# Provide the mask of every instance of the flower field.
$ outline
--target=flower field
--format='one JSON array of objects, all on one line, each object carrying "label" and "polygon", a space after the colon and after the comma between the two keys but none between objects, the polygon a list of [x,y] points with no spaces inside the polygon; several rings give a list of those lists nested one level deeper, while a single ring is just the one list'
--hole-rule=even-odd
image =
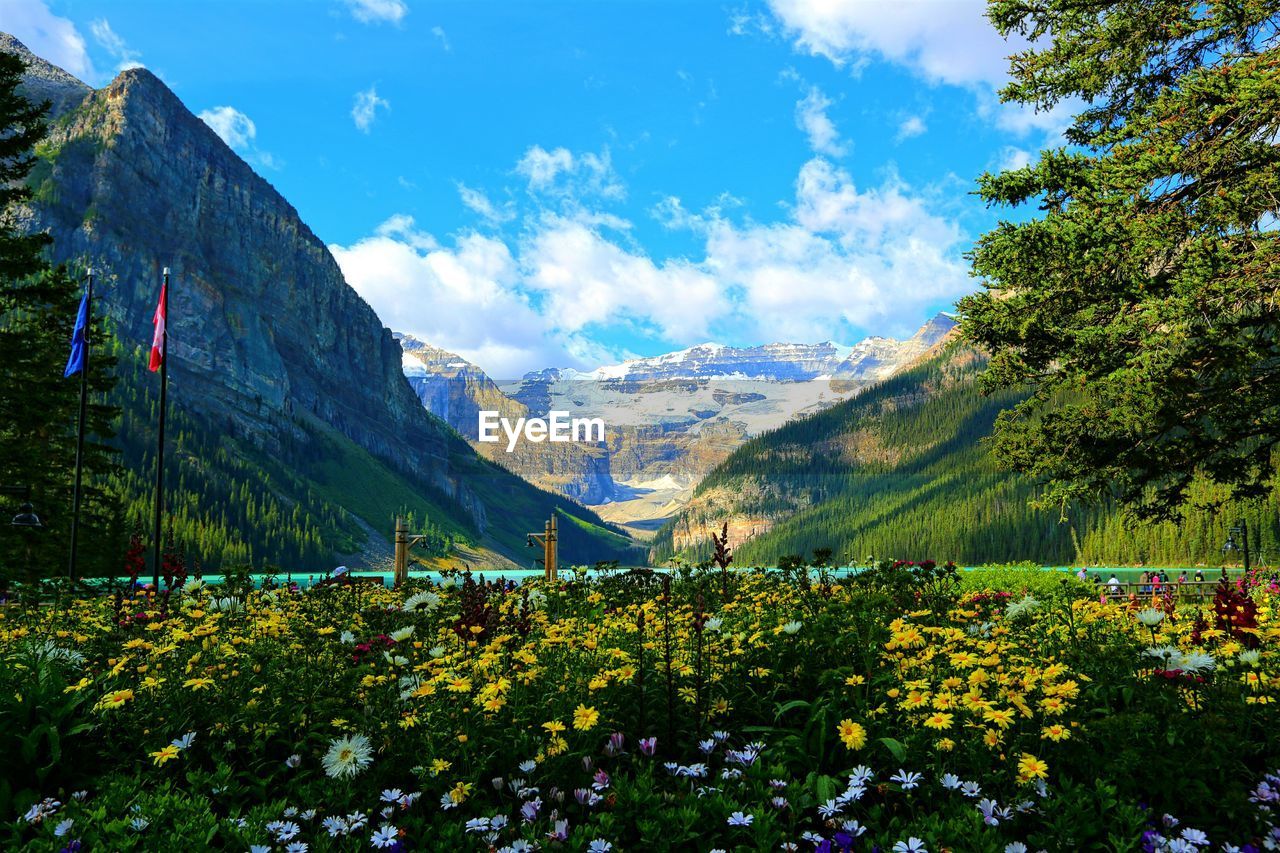
[{"label": "flower field", "polygon": [[935,851],[1276,849],[1272,811],[1280,802],[1280,665],[1277,596],[1265,586],[1237,581],[1201,607],[1100,602],[1093,587],[1053,576],[887,564],[852,578],[762,571],[643,573],[515,587],[477,584],[468,577],[394,591],[360,584],[322,586],[304,592],[190,585],[159,596],[99,598],[0,608],[0,820],[0,846],[13,850],[662,850],[832,850]]}]

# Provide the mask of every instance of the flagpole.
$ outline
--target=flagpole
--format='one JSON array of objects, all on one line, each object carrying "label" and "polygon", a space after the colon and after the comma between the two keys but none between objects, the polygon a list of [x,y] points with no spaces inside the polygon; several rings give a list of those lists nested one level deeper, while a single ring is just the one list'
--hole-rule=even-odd
[{"label": "flagpole", "polygon": [[87,271],[86,316],[84,332],[84,352],[80,370],[81,377],[77,444],[75,462],[75,473],[68,576],[73,581],[77,579],[77,564],[78,530],[81,508],[84,439],[85,438],[89,365],[89,336],[93,313],[92,303],[94,280],[94,270],[90,267]]},{"label": "flagpole", "polygon": [[162,286],[163,300],[161,310],[165,319],[162,333],[160,371],[160,389],[156,475],[156,487],[154,529],[154,544],[153,587],[158,595],[160,587],[161,564],[164,460],[168,353],[167,344],[169,267],[164,267],[163,272],[163,282]]}]

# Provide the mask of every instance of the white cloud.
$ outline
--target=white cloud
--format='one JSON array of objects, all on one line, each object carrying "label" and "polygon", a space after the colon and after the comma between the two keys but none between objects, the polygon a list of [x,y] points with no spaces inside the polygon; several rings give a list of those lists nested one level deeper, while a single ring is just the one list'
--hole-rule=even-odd
[{"label": "white cloud", "polygon": [[442,27],[437,25],[437,26],[432,27],[431,32],[441,43],[442,49],[448,52],[452,51],[451,43],[445,31]]},{"label": "white cloud", "polygon": [[41,0],[0,0],[0,28],[14,36],[34,53],[82,80],[92,81],[98,78],[88,53],[85,40],[72,21],[53,14]]},{"label": "white cloud", "polygon": [[459,182],[457,186],[460,198],[464,206],[481,216],[487,223],[498,224],[509,221],[515,217],[514,205],[509,201],[500,207],[495,205],[485,193]]},{"label": "white cloud", "polygon": [[964,85],[979,83],[998,87],[1006,77],[1007,57],[1025,44],[1019,40],[1004,42],[985,17],[986,0],[896,0],[892,3],[876,3],[863,0],[768,0],[768,5],[796,47],[811,54],[826,57],[838,66],[853,64],[869,55],[912,68],[930,81]]},{"label": "white cloud", "polygon": [[447,249],[414,229],[412,218],[399,216],[380,227],[378,233],[349,246],[329,246],[345,277],[390,328],[407,332],[479,364],[495,378],[517,378],[531,367],[565,363],[566,348],[548,339],[545,320],[516,288],[519,276],[516,263],[507,246],[499,240],[475,234],[462,235]]},{"label": "white cloud", "polygon": [[773,34],[774,26],[772,19],[766,14],[750,11],[745,7],[733,11],[730,15],[730,25],[728,31],[730,35],[743,36],[758,32],[767,36]]},{"label": "white cloud", "polygon": [[827,109],[834,103],[822,93],[817,87],[813,85],[802,100],[796,104],[796,123],[808,136],[810,146],[817,153],[838,158],[847,154],[847,146],[841,141],[839,133],[834,123],[827,114]]},{"label": "white cloud", "polygon": [[201,111],[198,115],[229,147],[239,150],[247,148],[256,136],[256,126],[248,116],[231,106],[219,106]]},{"label": "white cloud", "polygon": [[934,212],[934,205],[894,177],[875,189],[858,190],[848,174],[821,157],[806,162],[797,178],[795,203],[790,220],[769,224],[736,224],[715,217],[707,225],[706,267],[727,287],[741,291],[736,310],[758,340],[808,341],[849,338],[853,330],[873,330],[877,333],[903,333],[917,325],[925,312],[972,289],[960,252],[964,236],[956,225]]},{"label": "white cloud", "polygon": [[431,235],[418,229],[412,216],[405,214],[395,214],[379,225],[374,231],[377,236],[396,240],[424,252],[434,250],[440,247],[438,241]]},{"label": "white cloud", "polygon": [[521,248],[521,259],[526,286],[540,294],[545,313],[556,329],[575,334],[590,327],[623,324],[652,327],[661,338],[676,342],[693,342],[707,337],[712,324],[729,305],[727,295],[713,276],[687,260],[679,258],[658,262],[639,252],[630,251],[605,238],[601,231],[582,219],[549,216]]},{"label": "white cloud", "polygon": [[117,63],[116,70],[120,71],[143,66],[140,61],[141,53],[128,47],[127,43],[112,29],[107,19],[103,18],[92,21],[90,25],[90,30],[95,40]]},{"label": "white cloud", "polygon": [[371,85],[368,89],[357,93],[351,113],[355,126],[361,131],[367,134],[371,130],[378,108],[389,110],[390,106],[388,101],[378,96],[376,92],[376,85]]},{"label": "white cloud", "polygon": [[986,0],[895,0],[891,3],[862,0],[766,0],[779,28],[798,50],[829,59],[834,65],[855,71],[872,58],[899,65],[928,82],[954,85],[969,89],[977,99],[977,114],[1002,129],[1019,136],[1041,134],[1046,145],[1062,144],[1061,136],[1082,104],[1071,98],[1042,113],[1020,104],[1001,104],[995,93],[1008,82],[1009,57],[1030,48],[1030,42],[1016,33],[1004,40],[986,18]]},{"label": "white cloud", "polygon": [[1006,146],[1001,150],[998,165],[998,169],[1002,171],[1024,168],[1030,164],[1032,160],[1031,154],[1027,150],[1012,146]]},{"label": "white cloud", "polygon": [[515,167],[515,173],[524,177],[531,192],[554,196],[575,198],[587,196],[598,196],[605,199],[618,200],[626,196],[625,188],[613,168],[609,149],[605,148],[599,153],[588,152],[576,155],[565,147],[559,147],[549,150],[535,144],[527,150]]},{"label": "white cloud", "polygon": [[403,0],[346,0],[346,4],[353,16],[362,23],[388,23],[399,24],[408,12],[408,7]]},{"label": "white cloud", "polygon": [[537,144],[528,149],[516,167],[516,172],[527,178],[531,189],[543,189],[549,187],[559,174],[570,172],[574,169],[574,157],[568,149],[560,147],[548,152]]},{"label": "white cloud", "polygon": [[256,145],[257,129],[255,123],[245,114],[232,106],[218,106],[199,112],[198,117],[204,122],[231,148],[237,152],[249,163],[266,169],[277,170],[283,168],[283,163],[269,152],[259,149]]},{"label": "white cloud", "polygon": [[1059,102],[1048,110],[1038,111],[1031,107],[1016,103],[1001,103],[993,96],[979,98],[979,115],[989,120],[993,119],[998,127],[1019,136],[1024,137],[1036,132],[1043,134],[1047,144],[1054,144],[1071,125],[1074,115],[1080,111],[1083,102],[1073,97]]},{"label": "white cloud", "polygon": [[[535,212],[522,222],[517,239],[468,232],[442,240],[418,230],[409,216],[395,215],[353,246],[331,246],[348,279],[389,325],[460,354],[501,378],[548,366],[592,366],[625,355],[610,347],[620,334],[645,337],[672,349],[727,335],[737,341],[854,341],[868,334],[909,334],[927,314],[973,288],[961,255],[965,234],[942,213],[946,199],[912,189],[893,174],[873,188],[857,188],[847,172],[820,155],[805,163],[796,178],[794,198],[781,218],[768,224],[741,219],[739,201],[726,196],[701,211],[688,211],[677,197],[665,197],[651,212],[668,227],[690,231],[701,251],[665,258],[652,257],[633,243],[631,222],[576,203],[556,212],[535,200]],[[520,172],[531,180],[554,184],[578,156],[540,149]],[[491,224],[515,211],[511,203],[499,207],[479,191],[459,183],[460,197]]]},{"label": "white cloud", "polygon": [[923,117],[918,115],[912,115],[903,120],[899,125],[895,138],[898,142],[906,139],[921,135],[927,131],[927,126]]},{"label": "white cloud", "polygon": [[605,326],[620,326],[683,343],[704,339],[712,322],[729,304],[714,277],[683,258],[660,263],[606,239],[592,216],[570,217],[548,214],[539,218],[514,249],[495,237],[465,232],[446,245],[417,229],[411,217],[397,214],[378,227],[374,234],[350,246],[329,246],[347,279],[378,313],[385,324],[462,355],[498,378],[517,378],[527,371],[550,366],[590,366],[622,356],[591,333]]}]

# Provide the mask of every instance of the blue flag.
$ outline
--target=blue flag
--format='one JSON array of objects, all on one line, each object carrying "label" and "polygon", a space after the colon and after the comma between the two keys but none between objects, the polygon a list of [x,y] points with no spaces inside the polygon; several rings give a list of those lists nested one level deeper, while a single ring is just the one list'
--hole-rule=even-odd
[{"label": "blue flag", "polygon": [[64,373],[64,378],[84,370],[87,353],[87,341],[86,332],[88,321],[88,292],[86,291],[80,304],[72,339],[70,355]]}]

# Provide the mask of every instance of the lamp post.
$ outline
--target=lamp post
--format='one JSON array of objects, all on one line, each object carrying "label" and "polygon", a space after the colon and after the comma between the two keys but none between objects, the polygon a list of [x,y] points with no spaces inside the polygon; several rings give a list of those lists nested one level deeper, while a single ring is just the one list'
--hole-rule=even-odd
[{"label": "lamp post", "polygon": [[[11,519],[10,526],[28,536],[44,526],[34,509],[31,500],[31,486],[0,486],[0,495],[17,496],[23,501],[19,508],[19,512]],[[0,601],[8,598],[8,579],[7,574],[0,581]],[[29,568],[31,556],[31,543],[29,538],[26,538],[25,558]]]},{"label": "lamp post", "polygon": [[31,500],[31,486],[0,486],[0,494],[20,497],[23,502],[20,507],[18,514],[12,518],[11,526],[20,530],[31,530],[43,528],[43,524],[34,510]]},{"label": "lamp post", "polygon": [[532,548],[540,544],[543,548],[543,559],[536,562],[542,562],[544,569],[544,578],[549,581],[557,580],[558,562],[558,534],[556,518],[554,513],[544,526],[544,530],[542,534],[533,533],[527,534],[527,545]]},{"label": "lamp post", "polygon": [[394,568],[393,587],[398,588],[408,580],[408,553],[411,548],[419,544],[427,538],[425,535],[409,535],[407,524],[403,516],[397,515],[395,519],[394,546]]},{"label": "lamp post", "polygon": [[[1250,569],[1250,554],[1247,522],[1242,520],[1228,530],[1228,536],[1222,548],[1223,556],[1232,551],[1241,551],[1243,558],[1243,565],[1246,576]],[[1239,534],[1241,538],[1241,545],[1237,545],[1234,537]]]}]

